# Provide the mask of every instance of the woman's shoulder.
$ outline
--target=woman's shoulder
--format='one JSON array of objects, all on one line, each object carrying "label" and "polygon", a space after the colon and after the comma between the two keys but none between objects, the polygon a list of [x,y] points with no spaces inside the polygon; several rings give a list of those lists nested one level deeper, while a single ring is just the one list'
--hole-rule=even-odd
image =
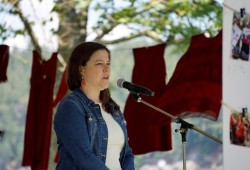
[{"label": "woman's shoulder", "polygon": [[64,96],[60,102],[60,104],[65,103],[72,103],[78,100],[77,95],[72,92],[71,93],[66,95],[67,96]]},{"label": "woman's shoulder", "polygon": [[74,93],[70,93],[61,100],[57,108],[55,116],[56,114],[56,116],[60,115],[60,117],[68,116],[72,116],[81,115],[85,113],[84,110],[86,110],[87,106],[85,102]]},{"label": "woman's shoulder", "polygon": [[81,102],[86,103],[86,99],[87,100],[85,95],[77,89],[75,90],[74,90],[71,92],[66,96],[64,96],[64,98],[60,101],[63,102],[72,102],[81,103],[83,103]]}]

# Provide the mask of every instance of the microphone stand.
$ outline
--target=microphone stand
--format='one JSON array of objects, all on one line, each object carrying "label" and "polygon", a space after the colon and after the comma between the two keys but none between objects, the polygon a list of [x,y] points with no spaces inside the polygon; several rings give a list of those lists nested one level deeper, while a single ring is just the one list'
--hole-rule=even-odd
[{"label": "microphone stand", "polygon": [[180,132],[182,138],[182,142],[183,158],[183,170],[186,170],[186,137],[188,130],[188,129],[192,129],[198,132],[215,141],[221,144],[222,144],[222,140],[213,136],[208,133],[204,131],[199,129],[192,124],[189,123],[178,117],[176,117],[162,110],[143,100],[141,99],[143,98],[139,97],[139,94],[132,92],[131,93],[133,96],[135,101],[139,103],[142,103],[147,106],[154,109],[154,110],[158,111],[171,118],[174,122],[179,123],[181,124],[180,129],[176,129],[175,132]]}]

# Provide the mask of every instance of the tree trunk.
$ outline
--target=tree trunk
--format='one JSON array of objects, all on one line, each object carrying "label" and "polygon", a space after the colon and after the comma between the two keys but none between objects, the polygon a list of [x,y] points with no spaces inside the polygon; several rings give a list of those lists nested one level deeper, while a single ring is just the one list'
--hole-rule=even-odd
[{"label": "tree trunk", "polygon": [[88,14],[89,6],[91,2],[91,0],[84,0],[78,9],[76,9],[76,3],[78,2],[73,1],[63,0],[59,0],[58,5],[60,10],[59,13],[59,28],[58,32],[59,44],[59,48],[58,50],[65,60],[66,60],[67,62],[73,47],[82,42],[86,41],[87,33],[87,28]]}]

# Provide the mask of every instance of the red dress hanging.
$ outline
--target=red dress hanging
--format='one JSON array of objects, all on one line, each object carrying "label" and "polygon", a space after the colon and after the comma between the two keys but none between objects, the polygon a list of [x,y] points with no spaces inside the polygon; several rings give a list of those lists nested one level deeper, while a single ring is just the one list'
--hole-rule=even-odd
[{"label": "red dress hanging", "polygon": [[[58,90],[57,95],[53,103],[53,107],[56,107],[57,105],[60,101],[65,95],[67,93],[68,89],[66,81],[66,76],[67,72],[66,69],[65,69],[62,76],[60,84]],[[54,162],[56,162],[57,163],[59,159],[59,152],[56,152],[55,159],[54,157]]]},{"label": "red dress hanging", "polygon": [[46,170],[48,167],[49,152],[51,135],[52,120],[53,102],[53,92],[55,81],[57,62],[57,53],[53,53],[51,58],[47,61],[42,60],[41,56],[35,51],[33,53],[33,58],[32,73],[30,81],[31,84],[29,101],[28,106],[26,121],[24,148],[23,159],[22,166],[31,166],[32,170]]},{"label": "red dress hanging", "polygon": [[[205,37],[204,34],[198,35],[193,37],[189,48],[185,54],[181,58],[178,62],[175,69],[174,73],[166,87],[163,94],[159,100],[157,104],[160,108],[169,113],[175,116],[179,116],[183,118],[198,117],[202,117],[213,120],[217,120],[220,112],[222,97],[222,30],[216,37],[210,38]],[[169,122],[171,120],[166,117],[161,116],[156,118],[161,121],[165,121]]]},{"label": "red dress hanging", "polygon": [[7,81],[7,70],[9,59],[9,46],[5,45],[0,45],[0,83],[3,82]]},{"label": "red dress hanging", "polygon": [[[129,143],[132,149],[134,154],[142,154],[153,151],[166,151],[172,149],[171,132],[171,125],[166,125],[160,126],[151,121],[153,109],[140,103],[135,102],[133,98],[130,93],[125,106],[124,114],[126,119],[128,123],[127,126],[129,139]],[[133,83],[146,87],[150,89],[155,92],[155,96],[151,97],[145,96],[141,96],[142,99],[154,105],[166,86],[165,82],[166,74],[166,69],[164,59],[165,44],[156,45],[156,46],[141,48],[133,49],[135,63],[133,71],[132,80]]]},{"label": "red dress hanging", "polygon": [[[142,99],[175,116],[181,116],[182,118],[193,117],[203,117],[214,120],[217,120],[219,115],[222,97],[222,31],[214,38],[207,38],[202,34],[193,37],[189,48],[187,51],[178,62],[173,75],[167,85],[165,85],[165,67],[163,57],[163,47],[160,48],[161,45],[149,48],[134,49],[135,65],[133,72],[132,82],[136,84],[144,86],[156,92],[156,96],[152,97],[148,97],[142,96]],[[134,101],[132,96],[129,94],[125,108],[124,114],[128,122],[128,132],[132,149],[134,154],[141,154],[153,151],[162,151],[170,150],[172,147],[171,139],[170,118],[152,109]]]},{"label": "red dress hanging", "polygon": [[54,108],[55,107],[65,95],[67,93],[68,89],[66,79],[66,69],[65,69],[62,76],[60,84],[58,90],[56,97],[53,103]]}]

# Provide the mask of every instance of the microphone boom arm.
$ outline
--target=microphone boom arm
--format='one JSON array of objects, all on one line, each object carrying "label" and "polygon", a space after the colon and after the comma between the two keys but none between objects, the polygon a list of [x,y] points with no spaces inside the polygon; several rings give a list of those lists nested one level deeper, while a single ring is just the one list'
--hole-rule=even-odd
[{"label": "microphone boom arm", "polygon": [[216,137],[215,137],[204,131],[199,129],[193,125],[189,123],[178,117],[176,117],[155,106],[145,101],[140,97],[139,96],[138,94],[132,93],[133,96],[136,102],[141,103],[142,103],[147,106],[152,108],[157,111],[158,111],[171,118],[174,122],[184,124],[186,128],[192,129],[208,137],[221,144],[222,144],[222,140]]}]

